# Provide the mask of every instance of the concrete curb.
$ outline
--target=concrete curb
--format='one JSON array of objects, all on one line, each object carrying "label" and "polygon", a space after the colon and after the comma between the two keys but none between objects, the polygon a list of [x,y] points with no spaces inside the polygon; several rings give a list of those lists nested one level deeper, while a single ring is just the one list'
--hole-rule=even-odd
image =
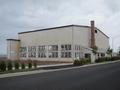
[{"label": "concrete curb", "polygon": [[72,65],[74,63],[62,63],[64,64],[59,64],[47,65],[42,65],[38,66],[38,68],[49,67],[59,66]]},{"label": "concrete curb", "polygon": [[[2,74],[1,73],[0,78],[12,77],[16,76],[27,75],[40,73],[51,72],[56,71],[67,70],[80,68],[85,67],[93,66],[100,65],[113,63],[120,62],[120,60],[116,60],[118,61],[113,61],[100,63],[88,64],[89,65],[78,66],[65,68],[57,69],[51,70],[53,69],[49,70],[37,70],[24,72],[10,73],[6,74]],[[60,66],[60,64],[59,65],[44,65],[44,67],[51,66]],[[62,65],[72,65],[70,64],[61,64]],[[42,67],[41,65],[40,67]]]}]

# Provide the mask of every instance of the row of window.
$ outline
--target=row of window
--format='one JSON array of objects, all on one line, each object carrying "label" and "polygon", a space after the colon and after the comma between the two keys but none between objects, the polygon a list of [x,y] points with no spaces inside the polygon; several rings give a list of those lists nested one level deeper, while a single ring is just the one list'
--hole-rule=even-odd
[{"label": "row of window", "polygon": [[[38,53],[38,58],[46,58],[47,56],[47,50],[48,52],[48,57],[51,58],[57,58],[58,56],[58,45],[49,45],[48,47],[44,45],[40,46],[37,46],[39,47],[33,46],[28,47],[28,50],[27,50],[27,47],[21,47],[20,50],[20,57],[27,57],[27,51],[28,51],[28,57],[33,57],[34,59],[37,55]],[[65,45],[61,45],[61,57],[64,58],[70,58],[71,56],[71,51],[70,53],[71,47],[71,45],[67,44]],[[37,50],[38,47],[38,52]]]}]

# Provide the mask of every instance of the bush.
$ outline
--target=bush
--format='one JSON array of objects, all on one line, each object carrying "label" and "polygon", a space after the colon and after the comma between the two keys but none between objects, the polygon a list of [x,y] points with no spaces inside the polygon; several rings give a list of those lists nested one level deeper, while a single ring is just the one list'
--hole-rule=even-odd
[{"label": "bush", "polygon": [[25,69],[25,64],[23,62],[21,65],[21,69]]},{"label": "bush", "polygon": [[0,70],[2,71],[6,71],[6,65],[5,61],[1,61],[0,64]]},{"label": "bush", "polygon": [[74,63],[72,64],[77,65],[81,65],[80,60],[74,60]]},{"label": "bush", "polygon": [[91,63],[91,60],[89,59],[82,59],[80,60],[74,60],[74,65],[82,65]]},{"label": "bush", "polygon": [[95,60],[96,63],[101,62],[108,61],[112,61],[119,60],[120,58],[120,57],[115,56],[113,57],[107,57],[99,58]]},{"label": "bush", "polygon": [[20,62],[15,61],[14,65],[16,70],[18,70],[20,66],[19,63]]},{"label": "bush", "polygon": [[112,62],[113,61],[118,60],[120,60],[120,57],[118,56],[113,56],[115,57],[111,57]]},{"label": "bush", "polygon": [[31,69],[32,67],[32,62],[29,62],[28,64],[28,68]]},{"label": "bush", "polygon": [[82,62],[83,60],[84,64],[90,64],[91,62],[91,60],[89,59],[83,59]]},{"label": "bush", "polygon": [[7,66],[8,70],[12,70],[13,66],[11,61],[9,61]]}]

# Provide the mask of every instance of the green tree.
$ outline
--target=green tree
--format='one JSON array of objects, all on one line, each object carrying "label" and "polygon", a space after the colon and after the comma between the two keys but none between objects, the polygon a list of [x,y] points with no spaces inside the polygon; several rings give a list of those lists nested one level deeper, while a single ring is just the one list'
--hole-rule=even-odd
[{"label": "green tree", "polygon": [[0,70],[2,71],[6,71],[6,65],[5,61],[1,61],[0,64]]},{"label": "green tree", "polygon": [[92,52],[96,55],[98,50],[98,47],[96,46],[92,48]]},{"label": "green tree", "polygon": [[106,53],[110,55],[112,58],[113,49],[110,49],[110,47],[108,48]]},{"label": "green tree", "polygon": [[120,47],[119,45],[118,52],[118,56],[120,56]]}]

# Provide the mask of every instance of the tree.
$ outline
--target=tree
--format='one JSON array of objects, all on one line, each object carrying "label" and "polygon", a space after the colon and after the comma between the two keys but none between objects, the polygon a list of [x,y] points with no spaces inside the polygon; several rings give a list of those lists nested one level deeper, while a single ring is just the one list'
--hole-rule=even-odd
[{"label": "tree", "polygon": [[109,49],[111,48],[109,47],[106,53],[110,55],[112,58],[113,49]]},{"label": "tree", "polygon": [[118,49],[118,56],[120,56],[120,46]]},{"label": "tree", "polygon": [[0,70],[2,71],[6,71],[6,65],[5,61],[1,61],[0,64]]},{"label": "tree", "polygon": [[98,50],[98,47],[96,46],[92,48],[92,52],[96,55]]}]

